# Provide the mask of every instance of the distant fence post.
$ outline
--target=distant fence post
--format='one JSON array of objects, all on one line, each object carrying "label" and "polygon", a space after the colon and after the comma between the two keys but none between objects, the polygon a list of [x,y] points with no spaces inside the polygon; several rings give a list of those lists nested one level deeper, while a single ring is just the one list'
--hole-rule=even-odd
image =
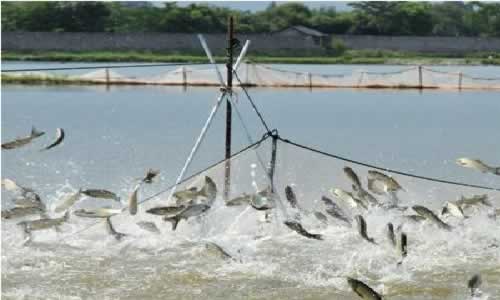
[{"label": "distant fence post", "polygon": [[419,85],[418,85],[421,90],[423,87],[423,80],[422,67],[420,64],[418,67],[419,83]]},{"label": "distant fence post", "polygon": [[360,87],[362,82],[364,78],[364,73],[366,72],[362,71],[364,72],[361,72],[357,85],[358,89]]},{"label": "distant fence post", "polygon": [[187,86],[187,75],[185,66],[182,66],[181,70],[182,74],[182,84],[183,86]]},{"label": "distant fence post", "polygon": [[109,70],[107,67],[105,70],[105,75],[106,85],[109,85],[110,83],[110,77]]},{"label": "distant fence post", "polygon": [[308,81],[309,87],[311,90],[312,88],[312,75],[309,71],[307,74]]},{"label": "distant fence post", "polygon": [[461,90],[462,88],[462,82],[463,74],[460,70],[459,74],[458,89]]}]

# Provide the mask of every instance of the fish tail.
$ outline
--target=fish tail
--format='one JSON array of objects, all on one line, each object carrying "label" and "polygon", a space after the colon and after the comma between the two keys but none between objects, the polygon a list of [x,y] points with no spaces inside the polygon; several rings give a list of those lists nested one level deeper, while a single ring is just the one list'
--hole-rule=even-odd
[{"label": "fish tail", "polygon": [[172,225],[172,230],[175,231],[177,227],[180,220],[179,218],[175,217],[173,218],[163,219],[166,221],[170,222]]}]

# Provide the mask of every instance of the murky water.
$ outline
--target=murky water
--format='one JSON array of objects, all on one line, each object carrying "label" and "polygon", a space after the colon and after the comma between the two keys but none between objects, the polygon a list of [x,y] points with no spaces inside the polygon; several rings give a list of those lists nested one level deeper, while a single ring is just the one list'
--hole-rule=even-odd
[{"label": "murky water", "polygon": [[[357,299],[346,283],[345,275],[364,280],[389,299],[469,299],[465,281],[477,271],[483,276],[483,299],[498,299],[500,294],[499,222],[488,218],[489,208],[470,211],[467,220],[446,219],[455,228],[451,233],[439,230],[430,224],[403,225],[409,237],[409,255],[398,268],[399,255],[388,245],[385,235],[386,222],[402,223],[398,212],[376,209],[366,214],[369,235],[381,244],[377,246],[364,242],[354,230],[332,219],[326,227],[309,214],[303,212],[302,223],[309,231],[325,235],[323,241],[308,240],[279,225],[279,215],[266,224],[261,212],[245,208],[226,208],[218,197],[215,207],[203,218],[180,223],[178,231],[172,232],[169,224],[141,211],[138,216],[121,215],[115,221],[116,229],[131,235],[119,243],[106,233],[103,223],[77,234],[95,221],[72,217],[59,233],[52,230],[36,232],[32,246],[23,247],[23,235],[16,220],[2,220],[2,297],[8,299],[198,299],[202,298],[247,299]],[[2,176],[35,189],[49,206],[79,188],[105,188],[116,192],[126,199],[133,188],[134,179],[143,175],[148,168],[161,169],[159,181],[141,191],[141,199],[162,190],[174,182],[218,95],[216,88],[149,87],[31,86],[3,85],[2,90],[2,143],[28,134],[32,124],[47,133],[24,148],[2,152]],[[277,128],[283,138],[358,160],[423,175],[499,187],[499,177],[458,167],[453,161],[460,156],[477,157],[493,165],[500,165],[498,136],[500,104],[497,92],[357,90],[249,89],[271,128]],[[276,178],[282,199],[284,186],[292,183],[306,211],[325,210],[319,200],[331,187],[350,188],[341,168],[346,164],[279,142]],[[438,212],[445,201],[464,195],[480,194],[484,191],[415,180],[399,176],[399,180],[407,190],[398,194],[404,205],[423,204]],[[222,106],[188,173],[193,173],[224,157],[224,110]],[[267,183],[254,155],[244,155],[233,162],[234,195],[253,191],[252,180],[261,188]],[[255,142],[265,131],[239,89],[237,106]],[[235,261],[225,261],[211,255],[203,246],[205,241],[214,241],[234,257]],[[239,119],[234,115],[233,151],[249,144]],[[37,151],[51,142],[58,127],[64,128],[67,136],[63,144],[47,152]],[[139,220],[155,221],[163,234],[157,235],[142,230],[134,224]],[[107,201],[83,199],[77,206],[118,205]],[[10,207],[12,194],[2,191],[2,209]],[[222,170],[220,166],[210,174],[221,188]],[[267,143],[258,150],[264,161],[269,161],[269,148]],[[499,192],[487,192],[494,206],[499,207]],[[166,193],[148,205],[165,204]],[[352,165],[364,179],[367,169]],[[326,71],[327,66],[315,66],[319,71]]]}]

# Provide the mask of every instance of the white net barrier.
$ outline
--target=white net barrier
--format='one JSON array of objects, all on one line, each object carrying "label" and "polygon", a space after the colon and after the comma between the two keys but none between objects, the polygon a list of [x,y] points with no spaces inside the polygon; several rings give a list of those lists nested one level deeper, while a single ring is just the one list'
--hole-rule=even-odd
[{"label": "white net barrier", "polygon": [[[238,70],[238,76],[241,80],[241,84],[249,86],[266,87],[273,87],[340,88],[429,88],[452,89],[500,89],[500,77],[483,77],[461,72],[457,70],[445,71],[423,66],[415,66],[393,71],[377,72],[357,69],[347,73],[340,73],[334,74],[294,71],[261,64],[243,63]],[[156,75],[141,75],[135,76],[122,74],[111,69],[98,69],[84,74],[74,75],[62,75],[58,73],[53,74],[45,72],[14,72],[2,73],[3,76],[10,76],[20,78],[24,76],[33,77],[38,77],[42,79],[55,79],[62,78],[67,81],[81,81],[86,83],[107,84],[140,84],[163,85],[212,86],[219,86],[219,81],[213,68],[199,68],[184,66],[175,69],[166,71]],[[222,72],[222,76],[225,81],[226,72]],[[238,81],[234,85],[241,85]]]}]

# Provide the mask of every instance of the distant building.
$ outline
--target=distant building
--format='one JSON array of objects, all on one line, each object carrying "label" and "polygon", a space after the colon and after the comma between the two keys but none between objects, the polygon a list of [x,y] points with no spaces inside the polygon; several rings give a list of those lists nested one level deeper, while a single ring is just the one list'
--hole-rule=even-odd
[{"label": "distant building", "polygon": [[320,46],[323,46],[325,41],[328,37],[328,35],[321,32],[317,30],[300,25],[296,25],[298,26],[293,26],[285,29],[281,31],[275,32],[274,34],[282,36],[296,37],[300,37],[308,39],[310,39],[316,44]]}]

